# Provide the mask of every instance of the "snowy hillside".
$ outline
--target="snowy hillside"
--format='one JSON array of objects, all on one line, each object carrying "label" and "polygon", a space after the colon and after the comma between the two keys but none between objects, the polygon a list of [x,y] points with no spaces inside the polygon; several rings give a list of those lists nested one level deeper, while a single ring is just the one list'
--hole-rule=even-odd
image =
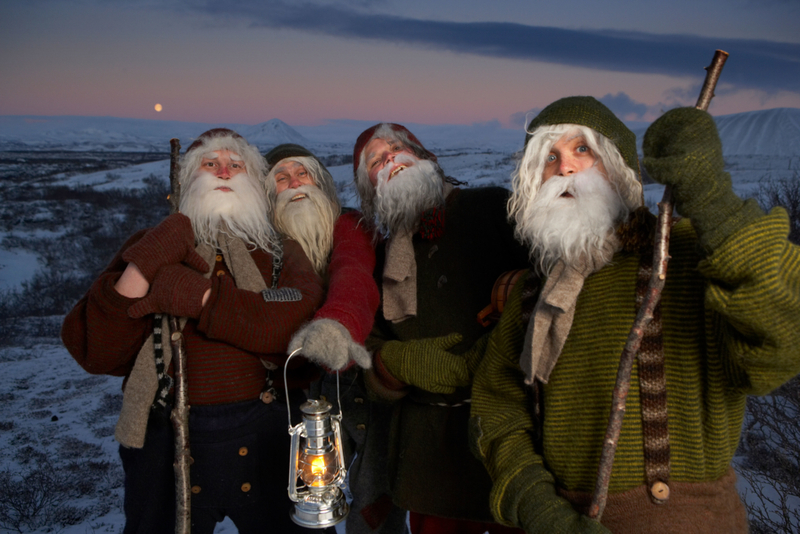
[{"label": "snowy hillside", "polygon": [[723,142],[725,155],[752,155],[786,157],[792,157],[797,158],[800,154],[800,110],[791,108],[778,108],[764,111],[721,116],[715,119]]}]

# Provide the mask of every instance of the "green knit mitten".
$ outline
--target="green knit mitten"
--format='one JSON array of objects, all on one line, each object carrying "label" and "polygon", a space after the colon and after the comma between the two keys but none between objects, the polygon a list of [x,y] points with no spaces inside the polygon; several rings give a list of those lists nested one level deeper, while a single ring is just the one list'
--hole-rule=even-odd
[{"label": "green knit mitten", "polygon": [[649,175],[659,183],[672,186],[678,212],[691,219],[705,253],[712,253],[730,236],[764,214],[755,200],[742,201],[733,191],[729,174],[725,172],[721,142],[713,119],[707,112],[692,108],[678,108],[669,111],[652,124],[645,133],[643,145],[643,163]]},{"label": "green knit mitten", "polygon": [[474,345],[471,348],[461,355],[464,359],[472,377],[476,372],[482,361],[488,347],[489,333],[487,333],[476,341]]},{"label": "green knit mitten", "polygon": [[462,356],[453,354],[447,351],[462,341],[462,335],[454,333],[446,336],[401,342],[402,341],[390,341],[384,344],[380,351],[380,357],[384,366],[395,378],[408,384],[430,392],[444,394],[453,393],[457,387],[469,385],[470,377],[466,361]]},{"label": "green knit mitten", "polygon": [[524,466],[505,488],[504,496],[495,493],[499,485],[492,490],[494,499],[501,498],[500,506],[502,515],[516,523],[528,534],[610,534],[610,531],[599,522],[580,513],[565,499],[557,495],[553,475],[541,464]]}]

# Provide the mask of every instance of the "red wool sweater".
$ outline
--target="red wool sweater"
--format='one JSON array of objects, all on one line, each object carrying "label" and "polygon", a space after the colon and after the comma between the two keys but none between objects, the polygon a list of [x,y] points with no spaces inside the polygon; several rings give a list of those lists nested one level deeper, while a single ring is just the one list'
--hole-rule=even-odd
[{"label": "red wool sweater", "polygon": [[342,214],[338,219],[334,228],[334,244],[328,269],[329,279],[327,296],[323,305],[315,314],[314,319],[328,318],[337,321],[346,328],[355,342],[363,345],[372,328],[376,311],[380,303],[380,296],[373,275],[375,264],[375,253],[372,241],[372,233],[361,219],[361,212],[352,211]]},{"label": "red wool sweater", "polygon": [[[304,297],[298,302],[265,302],[261,294],[237,288],[224,262],[218,261],[213,270],[211,295],[198,320],[189,319],[184,330],[187,355],[187,367],[190,404],[201,405],[231,403],[257,398],[265,384],[266,370],[260,359],[277,364],[277,370],[273,372],[276,387],[283,387],[282,368],[286,358],[286,348],[293,333],[310,318],[322,299],[322,282],[298,244],[287,239],[284,243],[284,262],[278,286],[298,288]],[[62,331],[62,341],[79,364],[90,373],[128,376],[142,344],[153,331],[152,315],[137,320],[129,318],[126,309],[139,300],[127,298],[116,292],[114,286],[127,265],[121,258],[124,251],[141,238],[145,231],[141,231],[130,239],[71,312],[66,316]],[[289,388],[305,387],[316,374],[316,368],[301,359],[293,359],[289,375]],[[269,287],[272,279],[272,256],[259,249],[250,254]]]}]

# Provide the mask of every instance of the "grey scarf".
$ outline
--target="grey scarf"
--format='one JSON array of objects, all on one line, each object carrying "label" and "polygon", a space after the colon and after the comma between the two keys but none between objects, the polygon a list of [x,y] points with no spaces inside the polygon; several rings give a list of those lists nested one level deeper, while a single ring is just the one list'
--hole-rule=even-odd
[{"label": "grey scarf", "polygon": [[532,385],[537,378],[544,383],[548,382],[551,373],[556,364],[571,329],[578,297],[583,287],[586,277],[604,267],[613,254],[621,249],[621,241],[616,234],[611,233],[604,243],[602,249],[583,256],[573,265],[568,265],[562,260],[558,260],[549,275],[540,295],[529,322],[519,364],[525,375],[525,384]]},{"label": "grey scarf", "polygon": [[[394,235],[386,245],[384,270],[382,275],[383,313],[386,320],[397,323],[416,316],[417,312],[417,268],[413,242],[414,230],[401,233]],[[452,184],[446,182],[443,187],[443,197],[447,198],[454,188]]]}]

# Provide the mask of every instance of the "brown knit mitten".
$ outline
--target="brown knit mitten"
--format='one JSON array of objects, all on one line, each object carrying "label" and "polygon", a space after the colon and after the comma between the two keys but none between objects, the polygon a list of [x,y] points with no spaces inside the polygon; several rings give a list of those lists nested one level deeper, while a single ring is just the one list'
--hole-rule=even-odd
[{"label": "brown knit mitten", "polygon": [[133,318],[139,318],[152,313],[166,313],[180,317],[198,318],[202,310],[202,301],[204,293],[211,289],[212,282],[204,277],[196,271],[179,264],[174,264],[163,267],[158,271],[147,295],[138,302],[129,307],[128,315]]},{"label": "brown knit mitten", "polygon": [[210,268],[206,261],[195,251],[194,234],[190,219],[183,214],[177,213],[169,216],[158,225],[145,234],[142,238],[123,253],[123,260],[136,265],[148,282],[152,284],[156,274],[162,266],[185,262],[194,269],[202,273],[208,272]]}]

